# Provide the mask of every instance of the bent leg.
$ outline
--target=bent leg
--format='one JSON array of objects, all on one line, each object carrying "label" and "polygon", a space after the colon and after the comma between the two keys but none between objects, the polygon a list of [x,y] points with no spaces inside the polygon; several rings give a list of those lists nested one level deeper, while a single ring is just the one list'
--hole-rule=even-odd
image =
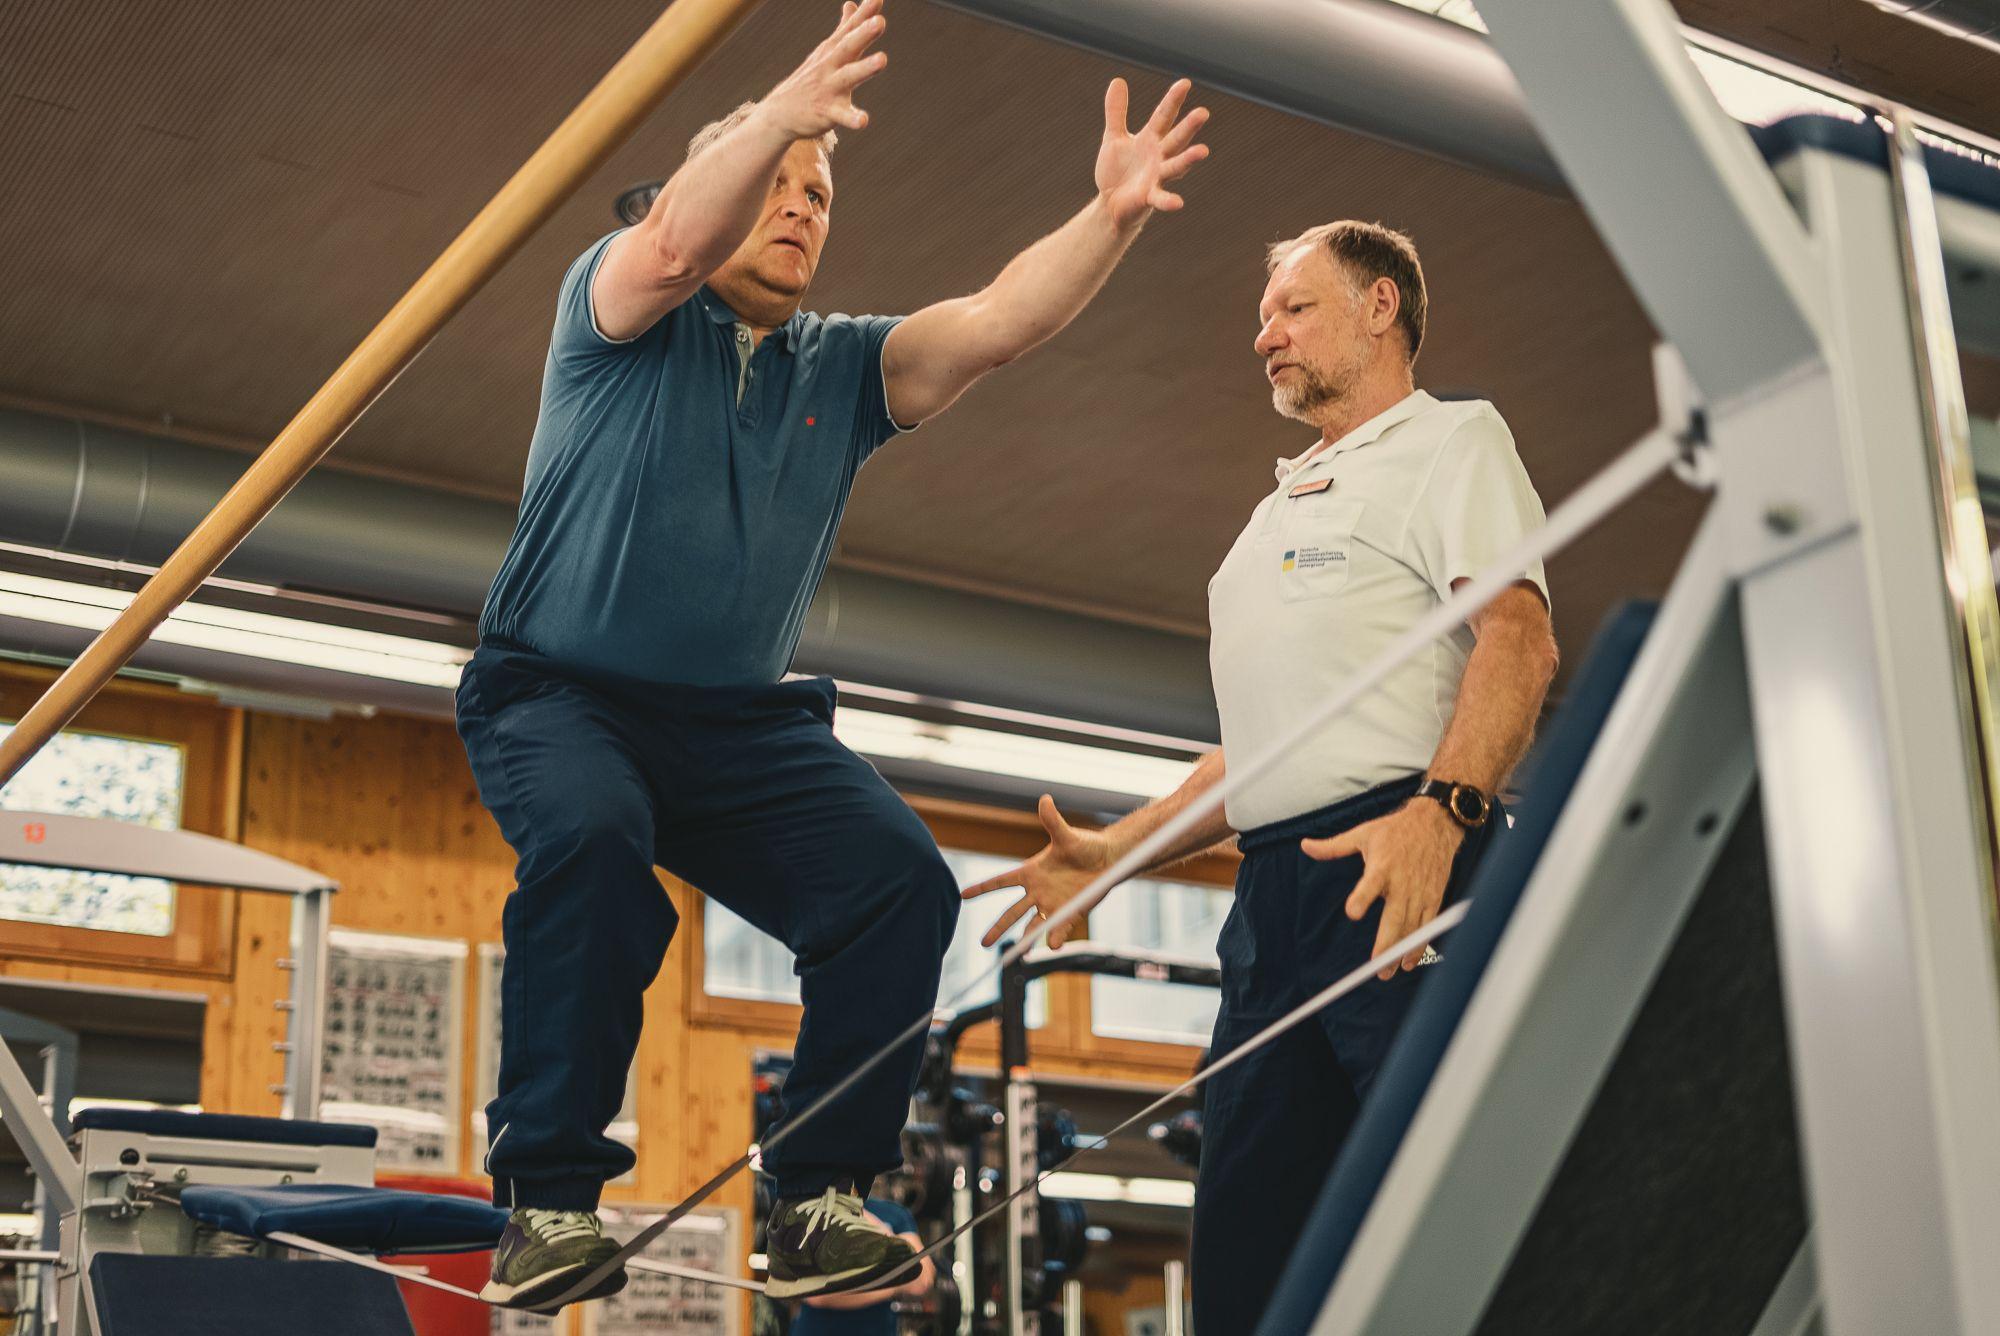
[{"label": "bent leg", "polygon": [[459,726],[481,795],[518,857],[517,884],[503,911],[504,960],[499,1095],[488,1108],[489,1168],[502,1206],[594,1210],[603,1183],[633,1167],[632,1151],[603,1135],[620,1106],[639,1035],[644,991],[656,975],[678,919],[653,871],[653,804],[630,741],[634,733],[607,701],[575,683],[533,675],[515,656],[482,650],[467,669],[459,694]]},{"label": "bent leg", "polygon": [[796,1133],[784,1132],[789,1118],[827,1092],[935,1006],[942,962],[959,908],[956,882],[924,825],[876,772],[837,741],[827,723],[831,690],[816,683],[789,683],[765,698],[786,703],[716,731],[710,747],[729,761],[709,773],[711,791],[700,804],[677,803],[671,829],[663,822],[658,853],[664,866],[789,946],[796,955],[805,1010],[784,1098],[783,1140],[763,1157],[783,1197],[817,1194],[836,1179],[868,1180],[901,1164],[900,1139],[924,1046],[921,1031],[901,1044]]}]

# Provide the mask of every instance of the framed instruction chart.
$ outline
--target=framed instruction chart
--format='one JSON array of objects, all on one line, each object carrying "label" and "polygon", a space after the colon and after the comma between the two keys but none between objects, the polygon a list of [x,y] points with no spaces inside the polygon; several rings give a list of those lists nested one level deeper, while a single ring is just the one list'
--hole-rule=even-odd
[{"label": "framed instruction chart", "polygon": [[460,1162],[460,1054],[462,1050],[466,943],[336,930],[329,934],[322,1117],[370,1122],[380,1128],[377,1165],[417,1171],[456,1173]]}]

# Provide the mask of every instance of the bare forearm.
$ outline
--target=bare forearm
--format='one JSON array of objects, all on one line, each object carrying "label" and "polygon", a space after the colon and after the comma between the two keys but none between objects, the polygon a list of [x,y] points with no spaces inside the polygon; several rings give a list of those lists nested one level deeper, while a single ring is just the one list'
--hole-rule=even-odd
[{"label": "bare forearm", "polygon": [[[1172,793],[1131,813],[1105,830],[1113,858],[1120,858],[1181,813],[1226,777],[1224,753],[1219,749],[1202,758],[1186,781]],[[1152,871],[1172,865],[1225,840],[1234,833],[1220,807],[1182,833],[1149,861],[1141,871]]]},{"label": "bare forearm", "polygon": [[759,110],[688,162],[670,179],[641,231],[663,269],[703,278],[721,266],[755,227],[779,167],[794,139]]},{"label": "bare forearm", "polygon": [[1546,633],[1534,627],[1508,623],[1488,628],[1477,641],[1461,679],[1456,708],[1429,770],[1433,778],[1467,784],[1491,793],[1501,789],[1526,752],[1555,667],[1554,644]]},{"label": "bare forearm", "polygon": [[1116,226],[1101,196],[1095,198],[1062,227],[1019,253],[989,286],[968,300],[975,314],[961,327],[972,344],[968,354],[990,365],[1000,365],[1017,358],[1062,330],[1096,295],[1140,231],[1140,223]]}]

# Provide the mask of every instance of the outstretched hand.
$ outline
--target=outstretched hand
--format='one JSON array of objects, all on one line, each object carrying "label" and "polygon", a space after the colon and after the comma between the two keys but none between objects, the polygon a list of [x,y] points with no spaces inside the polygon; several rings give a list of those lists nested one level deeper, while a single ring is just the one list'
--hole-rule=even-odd
[{"label": "outstretched hand", "polygon": [[[1075,829],[1063,819],[1052,798],[1045,794],[1039,800],[1038,815],[1050,838],[1048,846],[1024,863],[965,889],[961,896],[967,900],[1001,889],[1019,887],[1023,896],[1005,911],[984,936],[981,945],[991,948],[1030,910],[1037,916],[1025,926],[1031,932],[1041,920],[1051,917],[1112,863],[1109,842],[1101,832]],[[1071,920],[1050,932],[1047,945],[1058,948],[1075,932],[1079,920]]]},{"label": "outstretched hand", "polygon": [[868,113],[853,104],[854,89],[887,65],[887,52],[867,52],[887,28],[881,12],[884,0],[851,0],[843,5],[841,22],[790,75],[773,88],[761,102],[761,109],[795,139],[811,139],[835,129],[860,130],[868,125]]},{"label": "outstretched hand", "polygon": [[1210,114],[1203,106],[1176,120],[1192,87],[1189,80],[1178,80],[1166,93],[1145,125],[1136,134],[1128,130],[1129,89],[1122,78],[1111,81],[1105,98],[1105,130],[1095,169],[1095,185],[1119,227],[1142,221],[1151,211],[1176,211],[1185,204],[1181,196],[1164,188],[1209,154],[1207,146],[1193,141]]},{"label": "outstretched hand", "polygon": [[[1331,838],[1302,840],[1301,847],[1308,856],[1324,862],[1358,855],[1364,862],[1364,872],[1344,906],[1349,919],[1359,921],[1377,898],[1384,904],[1372,957],[1429,922],[1439,913],[1463,831],[1437,802],[1413,801],[1395,812],[1362,824]],[[1421,946],[1382,970],[1378,977],[1389,980],[1401,969],[1415,969],[1424,954]]]}]

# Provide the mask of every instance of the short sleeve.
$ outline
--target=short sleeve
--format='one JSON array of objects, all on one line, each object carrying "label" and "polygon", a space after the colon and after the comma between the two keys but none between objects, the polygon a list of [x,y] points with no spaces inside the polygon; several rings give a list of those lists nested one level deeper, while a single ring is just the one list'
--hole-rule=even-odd
[{"label": "short sleeve", "polygon": [[596,321],[592,301],[595,275],[610,245],[622,230],[603,236],[579,256],[565,274],[559,293],[557,314],[551,342],[552,355],[563,365],[580,369],[595,361],[615,356],[647,336],[643,334],[627,340],[613,340],[602,333]]},{"label": "short sleeve", "polygon": [[915,429],[918,424],[903,426],[894,420],[889,410],[882,356],[888,337],[904,317],[896,316],[860,316],[852,320],[859,343],[857,354],[861,396],[856,417],[856,463],[864,462],[879,446],[896,436]]},{"label": "short sleeve", "polygon": [[[1526,535],[1544,524],[1544,508],[1519,458],[1510,432],[1496,414],[1486,410],[1469,418],[1452,431],[1410,518],[1407,539],[1420,570],[1441,598],[1449,597],[1454,581],[1476,577]],[[1547,605],[1550,599],[1543,563],[1537,562],[1520,574],[1534,584]]]}]

